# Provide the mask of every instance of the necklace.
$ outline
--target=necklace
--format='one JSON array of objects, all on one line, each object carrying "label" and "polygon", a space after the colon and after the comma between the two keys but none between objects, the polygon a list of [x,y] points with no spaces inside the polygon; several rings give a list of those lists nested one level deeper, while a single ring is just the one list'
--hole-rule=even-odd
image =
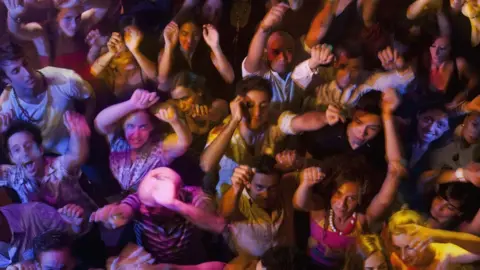
[{"label": "necklace", "polygon": [[332,231],[336,233],[338,232],[339,235],[350,234],[353,230],[355,226],[356,220],[356,212],[351,216],[349,224],[344,231],[340,231],[335,227],[333,217],[334,219],[334,213],[333,209],[330,209],[329,216],[329,221]]},{"label": "necklace", "polygon": [[[14,87],[12,85],[11,87],[16,101],[21,111],[22,116],[24,116],[22,118],[28,122],[34,124],[36,124],[42,121],[42,117],[41,117],[38,119],[34,119],[33,114],[34,114],[33,112],[31,116],[28,112],[21,104],[21,102],[18,96]],[[47,85],[45,76],[41,73],[42,72],[36,71],[41,75],[44,86],[46,86]]]}]

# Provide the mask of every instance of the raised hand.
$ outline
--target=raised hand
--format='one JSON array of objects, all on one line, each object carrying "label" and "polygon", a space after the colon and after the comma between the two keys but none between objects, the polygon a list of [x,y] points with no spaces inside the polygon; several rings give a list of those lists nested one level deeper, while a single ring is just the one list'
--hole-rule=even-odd
[{"label": "raised hand", "polygon": [[176,110],[174,107],[169,105],[168,107],[164,108],[160,108],[155,114],[156,117],[161,120],[168,123],[171,123],[175,122],[179,120],[177,111]]},{"label": "raised hand", "polygon": [[4,0],[4,3],[6,7],[8,10],[9,16],[14,19],[18,18],[20,16],[25,12],[25,8],[24,1],[22,0]]},{"label": "raised hand", "polygon": [[85,39],[85,42],[91,47],[100,47],[104,46],[107,42],[107,38],[106,37],[101,35],[99,30],[97,29],[93,29],[95,30],[91,30],[87,35]]},{"label": "raised hand", "polygon": [[334,54],[332,52],[331,47],[325,44],[321,44],[323,45],[315,45],[311,50],[311,57],[308,62],[310,69],[314,69],[322,65],[326,65],[331,64],[334,58]]},{"label": "raised hand", "polygon": [[125,46],[123,42],[123,40],[120,34],[121,33],[113,32],[108,42],[107,43],[107,47],[110,53],[116,54],[119,53],[123,51]]},{"label": "raised hand", "polygon": [[144,250],[144,248],[130,243],[124,248],[119,256],[108,262],[110,267],[106,268],[111,270],[130,269],[145,269],[141,266],[145,265],[149,265],[154,262],[154,258],[152,258],[151,254]]},{"label": "raised hand", "polygon": [[163,34],[165,42],[165,48],[174,49],[178,42],[179,30],[178,24],[173,21],[172,20],[165,28]]},{"label": "raised hand", "polygon": [[326,113],[327,123],[331,126],[332,126],[336,124],[340,121],[343,122],[345,122],[345,117],[341,115],[341,113],[340,109],[332,105],[329,105],[326,111]]},{"label": "raised hand", "polygon": [[389,88],[384,91],[382,95],[382,102],[381,104],[382,108],[382,112],[385,114],[391,114],[396,110],[400,103],[401,103],[400,98],[395,89]]},{"label": "raised hand", "polygon": [[103,207],[97,210],[96,212],[92,213],[89,219],[90,222],[96,222],[103,223],[105,227],[112,229],[118,228],[126,225],[129,221],[133,213],[133,211],[131,207],[125,204],[111,204]]},{"label": "raised hand", "polygon": [[422,252],[432,243],[436,233],[434,229],[432,229],[418,225],[410,224],[401,225],[397,228],[402,231],[403,231],[412,238],[409,246],[418,252]]},{"label": "raised hand", "polygon": [[134,26],[127,26],[125,30],[125,44],[130,51],[133,52],[139,48],[140,44],[143,39],[143,34],[138,27]]},{"label": "raised hand", "polygon": [[237,96],[234,100],[230,102],[230,108],[232,119],[233,120],[237,121],[241,121],[243,118],[243,112],[242,105],[244,101],[243,97],[239,96]]},{"label": "raised hand", "polygon": [[288,5],[284,3],[280,3],[271,8],[262,21],[260,25],[260,27],[264,30],[269,30],[274,27],[281,23],[282,19],[289,7]]},{"label": "raised hand", "polygon": [[275,158],[277,162],[277,167],[282,171],[288,171],[293,169],[296,167],[297,159],[297,152],[294,150],[286,150],[280,153],[278,153],[275,157]]},{"label": "raised hand", "polygon": [[67,111],[64,115],[64,124],[67,129],[71,135],[75,135],[81,137],[88,137],[91,135],[91,131],[90,127],[89,127],[85,117],[81,114],[71,111]]},{"label": "raised hand", "polygon": [[399,54],[397,50],[390,48],[392,47],[388,47],[384,50],[378,53],[378,57],[381,62],[383,67],[387,70],[389,71],[394,70],[401,70],[405,68],[405,62],[403,57]]},{"label": "raised hand", "polygon": [[309,187],[311,187],[318,183],[319,183],[325,178],[325,174],[321,171],[321,168],[317,167],[308,167],[310,168],[306,168],[300,173],[300,177],[301,185],[303,185]]},{"label": "raised hand", "polygon": [[140,89],[136,89],[138,90],[135,90],[131,97],[129,101],[135,108],[140,110],[142,109],[146,109],[158,102],[159,98],[155,92],[150,92],[146,90]]},{"label": "raised hand", "polygon": [[208,116],[209,112],[209,109],[207,105],[192,104],[192,106],[190,110],[187,114],[193,118],[205,117]]},{"label": "raised hand", "polygon": [[83,213],[84,215],[84,210],[82,207],[75,204],[68,204],[63,207],[59,209],[58,208],[58,213],[62,216],[63,220],[68,223],[77,226],[81,226],[84,220]]},{"label": "raised hand", "polygon": [[217,21],[221,18],[222,6],[222,1],[220,0],[206,0],[202,8],[202,13],[203,17],[209,21],[211,23],[219,22]]},{"label": "raised hand", "polygon": [[233,174],[231,178],[232,186],[235,192],[239,192],[245,188],[249,189],[250,187],[251,179],[252,179],[255,172],[255,171],[248,166],[244,165],[239,165],[241,166],[236,167]]},{"label": "raised hand", "polygon": [[208,46],[213,49],[213,48],[217,48],[219,45],[219,34],[217,30],[213,25],[209,24],[205,25],[203,25],[203,37]]},{"label": "raised hand", "polygon": [[14,119],[14,113],[13,109],[8,112],[0,113],[0,133],[4,133],[10,126]]}]

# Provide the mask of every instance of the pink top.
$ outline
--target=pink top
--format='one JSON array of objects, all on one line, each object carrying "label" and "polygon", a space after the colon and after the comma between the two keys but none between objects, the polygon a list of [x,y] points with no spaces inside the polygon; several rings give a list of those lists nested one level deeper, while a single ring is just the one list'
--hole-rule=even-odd
[{"label": "pink top", "polygon": [[326,230],[323,226],[312,219],[310,223],[310,238],[316,242],[316,245],[310,246],[309,251],[310,256],[316,264],[317,264],[331,268],[340,269],[343,264],[345,253],[348,248],[355,243],[356,233],[348,235],[341,235],[337,233]]}]

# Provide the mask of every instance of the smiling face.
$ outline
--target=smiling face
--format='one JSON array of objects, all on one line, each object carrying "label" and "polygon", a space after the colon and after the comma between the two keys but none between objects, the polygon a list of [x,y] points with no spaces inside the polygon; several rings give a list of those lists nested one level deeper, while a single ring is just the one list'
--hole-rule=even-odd
[{"label": "smiling face", "polygon": [[466,141],[471,144],[475,143],[479,140],[480,136],[480,114],[470,114],[464,121],[464,125],[462,129],[462,135],[465,140]]},{"label": "smiling face", "polygon": [[440,138],[449,128],[448,121],[448,117],[446,113],[438,109],[434,109],[425,112],[419,115],[418,114],[417,134],[419,140],[425,143],[430,143]]},{"label": "smiling face", "polygon": [[79,30],[81,26],[81,19],[82,9],[78,7],[74,7],[76,8],[69,8],[61,9],[58,15],[57,14],[57,19],[58,25],[60,29],[66,36],[70,37],[74,37]]},{"label": "smiling face", "polygon": [[385,256],[379,251],[375,252],[369,256],[368,256],[364,262],[364,270],[388,270],[388,265]]},{"label": "smiling face", "polygon": [[149,115],[146,111],[141,110],[130,114],[125,120],[123,126],[124,134],[127,141],[130,146],[133,150],[137,150],[144,146],[148,142],[150,138],[151,132],[153,131],[153,127]]},{"label": "smiling face", "polygon": [[12,162],[17,165],[21,166],[25,173],[27,177],[32,178],[36,176],[40,175],[43,169],[43,148],[35,142],[33,135],[26,131],[22,131],[14,134],[8,138],[8,143],[9,155]]},{"label": "smiling face", "polygon": [[336,217],[345,218],[352,216],[355,211],[357,207],[359,202],[360,190],[358,183],[354,182],[345,182],[338,188],[332,196],[330,200],[331,207]]}]

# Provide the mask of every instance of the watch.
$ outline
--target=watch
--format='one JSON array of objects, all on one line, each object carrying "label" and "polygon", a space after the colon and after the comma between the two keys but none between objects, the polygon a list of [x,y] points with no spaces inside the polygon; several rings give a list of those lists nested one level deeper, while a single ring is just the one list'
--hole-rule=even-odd
[{"label": "watch", "polygon": [[455,171],[455,175],[456,179],[460,181],[461,182],[466,182],[465,175],[464,177],[464,172],[463,168],[459,168]]}]

